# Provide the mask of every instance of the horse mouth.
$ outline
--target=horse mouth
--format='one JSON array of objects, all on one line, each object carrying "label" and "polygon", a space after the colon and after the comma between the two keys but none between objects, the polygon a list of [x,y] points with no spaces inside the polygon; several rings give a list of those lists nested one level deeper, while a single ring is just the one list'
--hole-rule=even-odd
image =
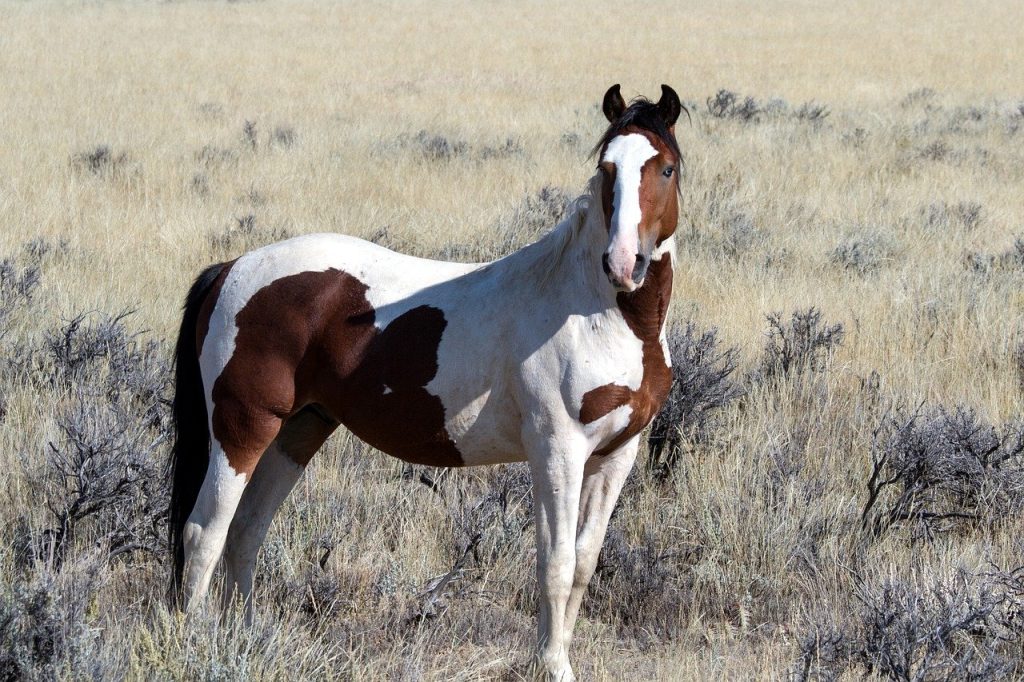
[{"label": "horse mouth", "polygon": [[623,281],[609,275],[609,280],[617,292],[630,293],[641,287],[644,280],[642,277],[638,282],[631,278]]}]

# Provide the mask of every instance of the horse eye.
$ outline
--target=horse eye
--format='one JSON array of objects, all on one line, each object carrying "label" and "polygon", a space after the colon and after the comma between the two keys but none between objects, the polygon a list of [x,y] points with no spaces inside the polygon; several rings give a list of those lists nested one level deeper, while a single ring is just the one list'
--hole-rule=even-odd
[{"label": "horse eye", "polygon": [[669,167],[663,171],[663,176],[667,178],[671,177],[674,171],[674,167]]}]

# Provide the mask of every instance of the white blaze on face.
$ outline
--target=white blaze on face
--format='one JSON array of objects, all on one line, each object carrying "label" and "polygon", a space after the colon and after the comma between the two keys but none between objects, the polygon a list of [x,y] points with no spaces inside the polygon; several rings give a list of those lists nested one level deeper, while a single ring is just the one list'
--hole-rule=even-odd
[{"label": "white blaze on face", "polygon": [[639,192],[643,165],[658,152],[644,135],[633,133],[614,138],[609,144],[602,158],[602,162],[614,164],[616,168],[609,245],[606,252],[612,276],[627,289],[633,289],[632,275],[638,250],[641,213]]}]

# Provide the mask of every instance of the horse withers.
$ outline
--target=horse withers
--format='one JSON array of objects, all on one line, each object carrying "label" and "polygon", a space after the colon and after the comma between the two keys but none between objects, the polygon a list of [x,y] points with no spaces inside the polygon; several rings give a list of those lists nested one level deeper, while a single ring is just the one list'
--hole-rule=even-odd
[{"label": "horse withers", "polygon": [[228,593],[249,601],[256,556],[274,515],[318,449],[340,424],[378,450],[412,463],[448,467],[528,461],[534,490],[539,598],[537,667],[549,679],[574,679],[567,652],[581,601],[592,575],[615,502],[636,457],[641,430],[652,420],[668,394],[672,377],[664,333],[671,292],[681,157],[673,128],[682,108],[677,94],[664,84],[659,102],[638,98],[627,106],[616,84],[604,96],[603,110],[610,124],[595,149],[600,163],[584,194],[569,205],[565,218],[548,235],[502,259],[484,264],[447,263],[410,257],[339,233],[307,235],[266,246],[204,271],[189,291],[176,348],[175,443],[172,456],[171,544],[175,562],[175,590],[187,607],[205,596],[217,561],[224,554]]}]

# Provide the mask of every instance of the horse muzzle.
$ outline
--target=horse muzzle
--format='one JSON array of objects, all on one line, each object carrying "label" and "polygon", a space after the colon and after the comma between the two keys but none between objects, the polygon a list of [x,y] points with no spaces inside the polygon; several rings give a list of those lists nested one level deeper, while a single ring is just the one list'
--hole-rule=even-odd
[{"label": "horse muzzle", "polygon": [[643,285],[650,259],[642,254],[624,256],[620,253],[606,252],[602,258],[602,267],[612,285],[619,291],[632,292]]}]

